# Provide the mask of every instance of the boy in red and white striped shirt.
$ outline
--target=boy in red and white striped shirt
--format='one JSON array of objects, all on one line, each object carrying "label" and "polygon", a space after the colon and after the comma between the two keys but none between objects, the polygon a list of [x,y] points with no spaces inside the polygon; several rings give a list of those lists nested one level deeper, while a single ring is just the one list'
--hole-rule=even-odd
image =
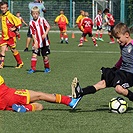
[{"label": "boy in red and white striped shirt", "polygon": [[[102,11],[100,10],[98,10],[98,14],[96,16],[94,20],[96,24],[97,28],[96,35],[95,34],[96,40],[104,41],[102,38],[103,33],[102,26],[102,22],[103,20],[102,15]],[[99,34],[99,39],[98,37]]]},{"label": "boy in red and white striped shirt", "polygon": [[30,74],[35,72],[36,70],[37,56],[40,56],[40,51],[42,56],[43,57],[44,67],[45,68],[44,72],[46,73],[50,72],[49,60],[48,56],[50,53],[50,46],[49,48],[50,42],[48,37],[48,33],[50,29],[50,25],[49,24],[45,18],[39,16],[40,12],[38,7],[36,5],[31,11],[32,17],[33,15],[33,20],[30,21],[29,26],[30,24],[30,29],[33,39],[33,43],[32,52],[33,52],[31,60],[31,69],[27,72]]},{"label": "boy in red and white striped shirt", "polygon": [[103,12],[105,15],[107,19],[106,20],[105,26],[106,24],[108,29],[108,34],[110,38],[111,42],[110,40],[110,43],[115,43],[115,41],[112,35],[111,36],[111,32],[113,29],[115,24],[115,20],[112,14],[109,13],[109,9],[106,8]]}]

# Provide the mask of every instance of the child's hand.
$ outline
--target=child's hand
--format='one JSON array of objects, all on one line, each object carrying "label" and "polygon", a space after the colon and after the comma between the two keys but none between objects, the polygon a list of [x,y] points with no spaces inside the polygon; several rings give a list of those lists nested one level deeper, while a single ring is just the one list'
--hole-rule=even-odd
[{"label": "child's hand", "polygon": [[42,37],[42,39],[45,39],[46,38],[46,34],[43,34]]},{"label": "child's hand", "polygon": [[11,29],[10,27],[10,31],[15,31],[16,29],[16,27],[12,27]]},{"label": "child's hand", "polygon": [[34,42],[34,47],[33,45],[34,49],[38,49],[38,43],[36,39]]}]

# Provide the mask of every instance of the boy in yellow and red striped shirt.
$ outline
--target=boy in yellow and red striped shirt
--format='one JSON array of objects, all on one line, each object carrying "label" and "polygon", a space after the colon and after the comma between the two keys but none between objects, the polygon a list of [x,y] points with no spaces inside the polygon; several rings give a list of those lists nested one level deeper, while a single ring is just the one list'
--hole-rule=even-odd
[{"label": "boy in yellow and red striped shirt", "polygon": [[4,60],[5,56],[6,48],[9,46],[14,57],[17,62],[17,64],[16,68],[21,68],[23,66],[23,62],[22,61],[19,53],[16,49],[16,34],[15,32],[20,25],[21,27],[21,22],[19,18],[15,17],[13,14],[12,15],[8,9],[8,3],[6,2],[1,2],[0,9],[1,7],[2,15],[2,37],[0,41],[1,52],[0,53],[0,68],[3,68],[4,64]]},{"label": "boy in yellow and red striped shirt", "polygon": [[67,45],[68,43],[68,36],[66,32],[67,32],[67,24],[69,23],[67,18],[64,14],[64,11],[62,10],[60,10],[60,15],[56,17],[55,22],[56,23],[57,23],[60,31],[60,35],[61,43],[63,43],[64,39]]}]

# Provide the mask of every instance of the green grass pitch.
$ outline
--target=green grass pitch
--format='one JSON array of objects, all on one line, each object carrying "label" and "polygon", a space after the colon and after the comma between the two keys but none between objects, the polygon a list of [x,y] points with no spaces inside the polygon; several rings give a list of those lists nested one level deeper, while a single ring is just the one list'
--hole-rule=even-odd
[{"label": "green grass pitch", "polygon": [[[37,68],[37,72],[28,76],[27,72],[30,68],[31,51],[28,52],[23,52],[25,47],[26,37],[26,33],[21,33],[21,40],[17,42],[17,48],[20,53],[24,63],[24,67],[21,69],[15,69],[16,63],[10,51],[6,52],[5,63],[5,68],[0,70],[0,73],[4,78],[8,86],[22,89],[22,88],[35,90],[36,91],[41,91],[49,93],[59,93],[67,95],[71,94],[71,88],[70,86],[73,78],[76,76],[80,79],[80,85],[83,87],[94,84],[100,80],[100,68],[103,66],[108,67],[112,67],[118,59],[120,57],[120,53],[118,44],[109,44],[109,39],[108,35],[103,35],[104,42],[97,41],[99,47],[94,47],[91,38],[88,38],[89,41],[84,43],[84,47],[78,47],[79,39],[81,34],[75,32],[75,39],[71,38],[71,33],[69,33],[69,44],[60,44],[59,33],[54,33],[50,32],[49,35],[51,42],[51,49],[50,60],[51,72],[48,74],[44,74],[43,70],[44,70],[43,66],[42,57],[38,57]],[[7,111],[0,111],[0,133],[121,133],[131,133],[133,130],[133,104],[128,99],[124,98],[128,103],[129,107],[127,112],[123,114],[110,113],[108,109],[108,104],[110,100],[114,97],[119,96],[114,90],[113,88],[107,88],[107,89],[100,91],[93,95],[88,95],[82,98],[75,111],[72,110],[68,107],[64,105],[41,102],[44,106],[44,111],[22,113],[18,113]],[[31,50],[31,46],[28,48]]]}]

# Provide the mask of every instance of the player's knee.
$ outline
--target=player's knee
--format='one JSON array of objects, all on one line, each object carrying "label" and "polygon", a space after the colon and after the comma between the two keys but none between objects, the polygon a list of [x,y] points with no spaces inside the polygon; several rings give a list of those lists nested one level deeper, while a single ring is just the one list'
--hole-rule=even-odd
[{"label": "player's knee", "polygon": [[49,59],[48,56],[43,56],[44,60],[48,60]]},{"label": "player's knee", "polygon": [[39,111],[43,110],[43,105],[39,103],[36,103],[35,106],[35,110]]},{"label": "player's knee", "polygon": [[12,47],[10,48],[12,53],[16,53],[17,52],[16,47]]},{"label": "player's knee", "polygon": [[115,91],[119,94],[123,94],[123,88],[119,85],[118,84],[115,88]]}]

